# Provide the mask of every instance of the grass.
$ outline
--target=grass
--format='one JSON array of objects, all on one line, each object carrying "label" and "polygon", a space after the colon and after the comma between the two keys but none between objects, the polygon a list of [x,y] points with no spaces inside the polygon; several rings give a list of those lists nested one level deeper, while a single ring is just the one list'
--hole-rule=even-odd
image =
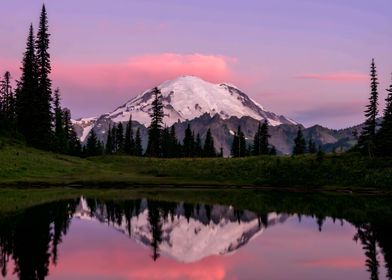
[{"label": "grass", "polygon": [[0,186],[51,186],[60,185],[65,186],[104,187],[155,186],[181,186],[218,187],[243,186],[284,188],[317,189],[324,189],[379,190],[390,191],[392,183],[392,158],[387,158],[370,160],[355,154],[335,155],[329,155],[320,160],[311,155],[296,157],[254,157],[234,159],[228,158],[202,159],[168,159],[140,158],[125,156],[106,156],[82,159],[40,151],[27,147],[20,143],[7,139],[0,139]]}]

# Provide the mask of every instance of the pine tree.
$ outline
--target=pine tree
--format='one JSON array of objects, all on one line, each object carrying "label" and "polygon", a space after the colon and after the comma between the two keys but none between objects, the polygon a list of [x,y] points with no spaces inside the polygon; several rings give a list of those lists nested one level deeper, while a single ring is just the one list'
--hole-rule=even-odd
[{"label": "pine tree", "polygon": [[139,156],[139,157],[143,155],[143,151],[142,144],[140,128],[138,128],[136,133],[135,142],[135,156]]},{"label": "pine tree", "polygon": [[269,154],[269,139],[271,136],[269,135],[268,128],[268,124],[267,120],[265,120],[260,129],[260,153],[261,155],[265,155]]},{"label": "pine tree", "polygon": [[63,153],[67,153],[68,148],[67,145],[67,141],[65,132],[64,125],[63,111],[60,104],[60,92],[58,88],[57,88],[54,93],[54,121],[55,119],[54,143],[53,150],[57,152]]},{"label": "pine tree", "polygon": [[186,130],[185,129],[185,134],[183,142],[183,148],[184,156],[187,157],[193,157],[194,155],[194,150],[195,142],[193,132],[192,132],[190,124],[188,124]]},{"label": "pine tree", "polygon": [[2,80],[0,80],[0,116],[1,118],[2,116],[5,127],[3,128],[11,129],[14,123],[15,117],[15,99],[11,84],[11,76],[10,72],[6,71],[4,75]]},{"label": "pine tree", "polygon": [[121,122],[119,122],[118,126],[117,124],[116,135],[116,149],[117,153],[123,153],[124,151],[124,131],[123,126]]},{"label": "pine tree", "polygon": [[73,156],[81,156],[82,151],[81,150],[81,144],[79,139],[73,127],[71,120],[71,114],[69,109],[64,108],[62,116],[63,114],[64,129],[67,141],[67,151],[66,153]]},{"label": "pine tree", "polygon": [[376,137],[377,150],[377,154],[379,155],[388,156],[392,156],[392,82],[390,86],[387,90],[388,94],[386,100],[386,106],[384,110],[383,120],[382,121],[381,125]]},{"label": "pine tree", "polygon": [[50,35],[48,32],[48,20],[45,5],[43,5],[42,8],[39,25],[37,36],[35,43],[36,49],[37,77],[38,81],[37,104],[38,108],[37,127],[35,127],[36,132],[39,136],[36,140],[39,148],[46,149],[51,142],[52,132],[52,115],[51,110],[52,92],[51,88],[52,84],[51,80],[49,76],[51,72],[50,55],[48,52],[50,40]]},{"label": "pine tree", "polygon": [[40,115],[37,111],[39,110],[37,99],[38,86],[37,77],[37,70],[35,50],[34,41],[35,43],[33,27],[34,26],[30,25],[29,33],[26,46],[26,51],[25,51],[22,63],[22,73],[20,81],[18,84],[16,94],[16,102],[17,124],[18,131],[25,137],[27,144],[34,146],[38,146],[40,135],[36,133],[37,121]]},{"label": "pine tree", "polygon": [[214,140],[212,136],[210,128],[209,130],[208,128],[204,145],[204,149],[203,153],[205,157],[216,157],[216,152],[214,144]]},{"label": "pine tree", "polygon": [[369,99],[369,103],[365,112],[366,121],[363,129],[358,141],[358,147],[361,152],[368,154],[371,158],[374,154],[375,150],[375,140],[377,124],[378,108],[378,80],[376,66],[373,58],[371,65],[370,78],[371,76],[371,93]]},{"label": "pine tree", "polygon": [[196,157],[202,157],[203,155],[203,151],[201,138],[199,133],[197,133],[195,144],[195,153],[194,153]]},{"label": "pine tree", "polygon": [[232,152],[232,156],[235,157],[243,157],[246,155],[247,151],[247,147],[245,138],[244,134],[241,129],[241,125],[240,127],[239,125],[237,131],[234,136],[231,150]]},{"label": "pine tree", "polygon": [[165,127],[162,131],[161,149],[161,156],[165,158],[169,158],[170,156],[170,152],[171,138],[170,131],[168,127]]},{"label": "pine tree", "polygon": [[113,127],[111,129],[111,135],[112,139],[111,146],[112,153],[117,153],[117,128],[115,124],[113,124]]},{"label": "pine tree", "polygon": [[161,137],[163,122],[164,113],[163,112],[162,96],[160,91],[158,88],[154,88],[152,93],[154,97],[154,101],[152,103],[152,111],[150,115],[151,119],[151,123],[149,127],[149,132],[148,143],[146,153],[147,156],[154,157],[159,157],[161,154]]},{"label": "pine tree", "polygon": [[317,153],[316,143],[312,140],[312,139],[311,137],[308,141],[308,145],[307,149],[308,153],[313,154]]},{"label": "pine tree", "polygon": [[180,153],[179,149],[180,149],[178,141],[176,134],[176,130],[174,125],[173,125],[170,130],[170,140],[169,153],[169,157],[179,157]]},{"label": "pine tree", "polygon": [[96,133],[92,130],[89,135],[86,145],[86,156],[95,156],[100,155],[101,151],[100,143],[97,138]]},{"label": "pine tree", "polygon": [[127,124],[126,129],[124,144],[125,153],[129,155],[134,155],[135,153],[135,143],[133,135],[132,122],[132,115],[130,115],[130,118]]},{"label": "pine tree", "polygon": [[298,129],[297,135],[294,141],[295,145],[293,151],[293,155],[301,155],[305,153],[306,151],[306,143],[303,134],[302,130],[299,126]]},{"label": "pine tree", "polygon": [[105,154],[109,154],[107,155],[113,154],[113,144],[112,129],[110,125],[109,124],[109,128],[108,130],[106,143],[105,150]]}]

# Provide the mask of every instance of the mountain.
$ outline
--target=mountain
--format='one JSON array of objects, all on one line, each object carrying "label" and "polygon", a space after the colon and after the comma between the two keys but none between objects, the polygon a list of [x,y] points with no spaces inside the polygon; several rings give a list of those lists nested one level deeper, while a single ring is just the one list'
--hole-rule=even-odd
[{"label": "mountain", "polygon": [[[280,223],[284,223],[289,217],[288,215],[272,213],[266,215],[262,223],[260,217],[254,213],[246,210],[240,213],[232,207],[218,205],[208,206],[204,205],[192,206],[191,212],[187,217],[186,210],[186,206],[182,203],[178,203],[171,217],[165,218],[159,215],[158,222],[161,234],[158,248],[159,253],[181,262],[188,263],[196,262],[209,256],[218,255],[227,255],[236,253],[239,249],[247,244],[257,236],[263,233],[266,228]],[[153,244],[152,227],[149,218],[149,211],[151,211],[151,206],[147,200],[142,200],[140,207],[135,214],[128,218],[124,216],[120,217],[116,216],[116,222],[112,223],[109,216],[107,207],[99,207],[103,205],[97,205],[94,210],[90,209],[86,200],[82,197],[73,217],[76,218],[90,220],[109,225],[123,234],[127,235],[138,243],[149,248]]]},{"label": "mountain", "polygon": [[[177,136],[180,141],[183,139],[186,126],[190,123],[195,133],[200,133],[202,140],[205,136],[208,128],[211,128],[217,150],[222,146],[225,156],[230,155],[230,148],[233,135],[240,124],[249,143],[253,140],[259,121],[267,120],[270,126],[271,142],[281,154],[289,154],[292,150],[296,133],[299,125],[303,128],[305,136],[313,139],[318,144],[329,150],[340,148],[344,150],[352,146],[354,139],[350,130],[344,130],[338,131],[316,126],[306,129],[296,122],[284,116],[267,111],[260,105],[235,86],[226,83],[214,84],[193,76],[183,76],[173,80],[167,81],[158,86],[162,93],[164,109],[164,123],[168,126],[176,125]],[[134,129],[141,128],[144,149],[147,144],[147,128],[150,122],[151,104],[153,100],[152,89],[149,89],[111,112],[104,114],[99,117],[81,119],[74,121],[74,128],[83,143],[92,129],[101,141],[105,141],[109,126],[121,122],[126,123],[132,113],[133,125]]]}]

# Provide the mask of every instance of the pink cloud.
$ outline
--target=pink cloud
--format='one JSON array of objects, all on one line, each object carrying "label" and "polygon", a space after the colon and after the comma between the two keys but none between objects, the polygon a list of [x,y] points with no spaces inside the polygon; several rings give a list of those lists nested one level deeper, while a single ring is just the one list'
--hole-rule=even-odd
[{"label": "pink cloud", "polygon": [[338,72],[334,73],[326,73],[322,74],[318,73],[309,73],[296,76],[294,77],[297,79],[307,79],[325,81],[346,82],[356,82],[360,81],[360,82],[369,80],[368,75],[362,73],[346,72]]}]

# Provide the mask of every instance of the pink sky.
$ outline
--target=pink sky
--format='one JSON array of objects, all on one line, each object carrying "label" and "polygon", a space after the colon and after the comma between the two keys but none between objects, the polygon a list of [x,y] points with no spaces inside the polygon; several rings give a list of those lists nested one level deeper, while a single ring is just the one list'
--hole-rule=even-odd
[{"label": "pink sky", "polygon": [[[53,0],[47,3],[52,43],[51,48],[54,86],[62,88],[63,104],[71,109],[74,117],[88,117],[108,112],[149,88],[181,75],[196,75],[212,82],[227,82],[235,84],[267,109],[294,119],[308,126],[318,123],[333,128],[345,127],[362,122],[364,109],[369,91],[368,75],[371,58],[375,57],[379,71],[381,107],[385,97],[392,70],[392,56],[390,49],[392,42],[392,20],[388,12],[392,7],[392,2],[388,0],[347,0],[343,1],[303,0],[296,1],[280,0],[275,2],[250,0],[239,2],[191,0],[186,3],[178,0],[158,1],[120,0],[113,4],[103,0],[67,1]],[[3,4],[4,13],[0,19],[0,71],[11,70],[15,79],[19,78],[19,66],[24,48],[29,22],[37,23],[42,2],[37,0],[14,0]]]}]

